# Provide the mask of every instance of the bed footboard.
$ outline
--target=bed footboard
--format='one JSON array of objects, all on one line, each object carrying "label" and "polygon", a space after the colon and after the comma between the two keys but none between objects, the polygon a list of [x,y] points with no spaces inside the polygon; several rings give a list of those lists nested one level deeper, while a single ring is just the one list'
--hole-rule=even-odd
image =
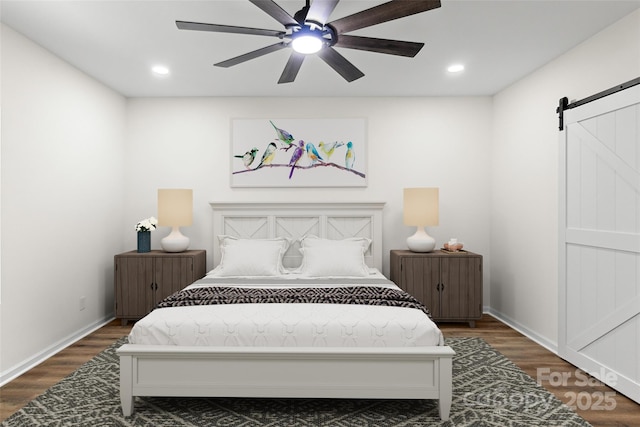
[{"label": "bed footboard", "polygon": [[126,417],[133,413],[135,396],[247,397],[320,398],[439,399],[440,418],[448,420],[452,399],[452,358],[455,352],[448,346],[399,348],[300,348],[190,347],[162,346],[125,344],[116,351],[120,357],[120,381],[122,410]]}]

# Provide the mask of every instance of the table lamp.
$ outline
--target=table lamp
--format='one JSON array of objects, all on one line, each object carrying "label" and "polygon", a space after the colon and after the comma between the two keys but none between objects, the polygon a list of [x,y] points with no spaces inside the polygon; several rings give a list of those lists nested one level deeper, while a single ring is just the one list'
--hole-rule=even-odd
[{"label": "table lamp", "polygon": [[183,252],[189,247],[190,239],[181,233],[179,227],[192,225],[193,201],[193,191],[190,189],[158,189],[158,225],[172,227],[171,233],[161,240],[161,246],[165,252]]},{"label": "table lamp", "polygon": [[416,233],[407,239],[407,244],[409,249],[414,252],[429,252],[434,250],[435,246],[435,239],[425,232],[425,226],[439,225],[439,188],[404,188],[404,194],[403,219],[404,224],[417,227]]}]

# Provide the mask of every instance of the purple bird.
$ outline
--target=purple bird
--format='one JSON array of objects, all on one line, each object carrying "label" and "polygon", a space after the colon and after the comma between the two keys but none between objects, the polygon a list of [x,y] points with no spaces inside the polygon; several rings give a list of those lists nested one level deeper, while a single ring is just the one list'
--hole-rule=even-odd
[{"label": "purple bird", "polygon": [[290,180],[292,176],[297,163],[300,159],[304,153],[304,150],[305,144],[303,140],[300,140],[298,145],[295,149],[289,164],[291,166],[291,170],[289,176]]}]

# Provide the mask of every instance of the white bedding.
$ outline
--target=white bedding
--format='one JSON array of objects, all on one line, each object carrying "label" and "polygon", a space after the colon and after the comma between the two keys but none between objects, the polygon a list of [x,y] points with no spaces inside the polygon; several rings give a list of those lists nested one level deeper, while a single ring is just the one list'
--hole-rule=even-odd
[{"label": "white bedding", "polygon": [[[194,346],[249,346],[272,347],[385,347],[430,346],[443,345],[443,337],[436,325],[421,310],[410,308],[365,305],[276,303],[262,304],[242,304],[216,305],[162,308],[156,309],[135,324],[129,336],[129,342],[133,344]],[[282,284],[274,284],[271,279],[266,287],[296,287],[297,274],[287,274],[280,277]],[[375,279],[385,278],[378,270],[372,270],[370,278]],[[196,282],[188,287],[212,286],[205,281]],[[391,281],[373,286],[396,287]],[[214,270],[204,278],[215,278],[218,273]],[[359,279],[365,285],[369,278]],[[227,284],[223,286],[248,286]]]}]

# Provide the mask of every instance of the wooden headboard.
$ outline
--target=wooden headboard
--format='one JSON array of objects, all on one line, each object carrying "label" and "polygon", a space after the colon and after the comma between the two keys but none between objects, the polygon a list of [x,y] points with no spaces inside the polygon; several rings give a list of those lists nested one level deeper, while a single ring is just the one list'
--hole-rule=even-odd
[{"label": "wooden headboard", "polygon": [[330,239],[342,239],[350,237],[367,237],[373,241],[365,257],[367,264],[382,271],[382,218],[385,202],[334,203],[237,202],[211,202],[210,204],[214,212],[213,218],[214,246],[213,255],[214,267],[220,263],[221,255],[217,235],[229,235],[241,238],[262,238],[285,237],[292,239],[292,244],[282,261],[286,268],[294,268],[300,265],[302,258],[298,239],[306,235],[313,235]]}]

